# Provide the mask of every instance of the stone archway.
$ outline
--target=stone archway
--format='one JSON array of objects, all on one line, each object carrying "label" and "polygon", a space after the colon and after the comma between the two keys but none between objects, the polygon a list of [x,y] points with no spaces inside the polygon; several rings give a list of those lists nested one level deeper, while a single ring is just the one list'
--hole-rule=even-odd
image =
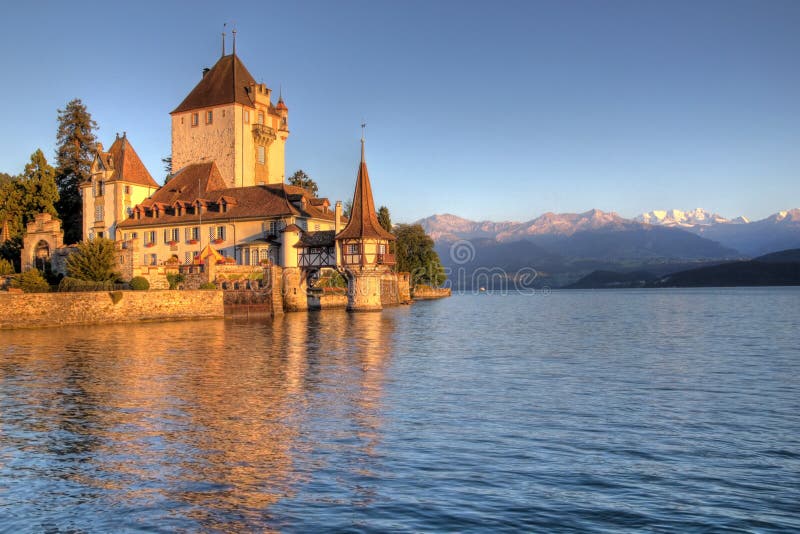
[{"label": "stone archway", "polygon": [[47,265],[50,261],[51,250],[48,242],[43,239],[38,241],[35,247],[33,259],[35,268],[41,271],[45,270]]}]

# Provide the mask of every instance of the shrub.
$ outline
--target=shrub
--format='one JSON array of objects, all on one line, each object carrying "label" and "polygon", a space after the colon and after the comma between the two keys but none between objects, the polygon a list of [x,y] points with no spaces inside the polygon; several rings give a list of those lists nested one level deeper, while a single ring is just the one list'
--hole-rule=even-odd
[{"label": "shrub", "polygon": [[16,273],[12,263],[4,258],[0,258],[0,276],[5,275],[10,275]]},{"label": "shrub", "polygon": [[118,280],[119,276],[116,270],[115,252],[113,240],[97,238],[92,240],[84,241],[77,245],[77,251],[68,256],[66,264],[68,276],[82,280],[102,282]]},{"label": "shrub", "polygon": [[99,282],[82,280],[71,277],[64,277],[58,285],[58,292],[79,292],[102,291],[106,291],[115,289],[115,283],[112,281]]},{"label": "shrub", "polygon": [[170,273],[166,275],[166,277],[169,285],[169,289],[172,290],[177,289],[179,284],[183,283],[185,280],[185,276],[180,273]]},{"label": "shrub", "polygon": [[132,290],[142,291],[149,290],[150,285],[148,280],[145,278],[140,276],[136,276],[130,281],[130,285]]},{"label": "shrub", "polygon": [[202,284],[201,284],[199,288],[203,290],[215,290],[217,285],[212,282],[206,282]]},{"label": "shrub", "polygon": [[124,295],[122,291],[113,291],[108,293],[112,301],[115,305],[122,300],[123,296]]},{"label": "shrub", "polygon": [[31,269],[16,276],[12,283],[12,287],[21,289],[26,293],[42,293],[49,292],[50,286],[40,272],[36,269]]}]

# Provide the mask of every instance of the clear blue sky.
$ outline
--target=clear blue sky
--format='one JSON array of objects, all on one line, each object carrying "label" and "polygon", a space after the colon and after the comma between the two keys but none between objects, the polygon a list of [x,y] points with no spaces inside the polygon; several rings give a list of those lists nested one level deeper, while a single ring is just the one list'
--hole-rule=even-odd
[{"label": "clear blue sky", "polygon": [[82,99],[99,125],[99,138],[107,145],[124,129],[156,180],[164,180],[160,158],[170,152],[169,114],[219,56],[222,22],[236,22],[239,55],[255,77],[277,91],[281,84],[290,112],[291,137],[287,143],[287,175],[301,167],[318,182],[323,195],[337,200],[351,195],[357,166],[361,120],[367,120],[367,156],[377,203],[389,205],[396,221],[409,221],[435,213],[449,212],[474,219],[527,220],[547,211],[574,212],[597,208],[631,216],[651,209],[704,207],[728,216],[760,217],[800,204],[800,1],[713,1],[391,2],[258,2],[11,3],[4,6],[0,45],[2,52],[0,171],[18,174],[37,146],[53,157],[57,110],[75,96]]}]

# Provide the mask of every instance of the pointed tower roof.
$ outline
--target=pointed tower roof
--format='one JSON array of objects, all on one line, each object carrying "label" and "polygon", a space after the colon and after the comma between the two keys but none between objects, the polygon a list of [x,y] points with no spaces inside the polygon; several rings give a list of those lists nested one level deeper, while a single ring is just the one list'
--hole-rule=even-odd
[{"label": "pointed tower roof", "polygon": [[[115,141],[109,149],[107,154],[110,158],[110,164],[115,172],[111,180],[128,182],[155,188],[161,187],[154,180],[144,165],[133,147],[127,139],[126,133],[121,137],[117,136]],[[109,161],[107,156],[105,160]]]},{"label": "pointed tower roof", "polygon": [[238,103],[250,107],[254,107],[253,101],[247,90],[251,84],[255,84],[255,80],[239,58],[234,53],[220,58],[175,110],[170,113],[174,114],[200,108],[225,104]]},{"label": "pointed tower roof", "polygon": [[362,138],[361,159],[354,194],[350,218],[344,229],[337,235],[335,239],[351,239],[366,238],[396,240],[395,236],[383,228],[378,221],[375,210],[373,196],[364,154],[364,141]]}]

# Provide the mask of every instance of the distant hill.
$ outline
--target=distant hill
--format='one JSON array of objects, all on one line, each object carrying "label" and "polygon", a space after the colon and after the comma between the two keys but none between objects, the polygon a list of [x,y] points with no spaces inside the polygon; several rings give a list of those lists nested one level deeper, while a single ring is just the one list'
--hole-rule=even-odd
[{"label": "distant hill", "polygon": [[578,281],[572,284],[565,286],[565,289],[595,289],[645,287],[658,278],[653,274],[646,271],[620,272],[597,270],[582,278]]},{"label": "distant hill", "polygon": [[652,286],[659,287],[725,287],[748,286],[783,286],[800,285],[800,262],[764,262],[752,260],[754,261],[734,262],[700,268],[671,274],[655,282]]},{"label": "distant hill", "polygon": [[648,272],[622,272],[598,270],[565,287],[567,289],[592,289],[646,287],[724,287],[747,286],[777,286],[800,285],[800,249],[792,249],[769,254],[750,261],[728,262],[675,272],[660,277]]}]

